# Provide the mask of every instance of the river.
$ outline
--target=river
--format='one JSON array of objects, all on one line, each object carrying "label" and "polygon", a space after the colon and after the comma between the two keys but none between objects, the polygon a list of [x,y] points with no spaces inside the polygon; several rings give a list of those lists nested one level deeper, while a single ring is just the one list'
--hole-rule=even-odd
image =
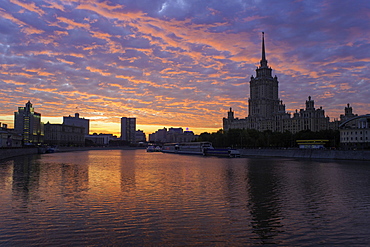
[{"label": "river", "polygon": [[0,246],[230,246],[280,245],[285,246],[315,246],[319,245],[336,246],[370,246],[370,162],[344,161],[248,158],[224,158],[155,153],[148,153],[143,150],[95,150],[89,151],[22,156],[0,162]]}]

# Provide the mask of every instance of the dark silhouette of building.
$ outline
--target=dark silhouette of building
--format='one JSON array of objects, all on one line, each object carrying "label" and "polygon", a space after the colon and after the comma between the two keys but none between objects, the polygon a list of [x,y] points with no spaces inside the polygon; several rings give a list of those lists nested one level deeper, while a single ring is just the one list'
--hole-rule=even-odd
[{"label": "dark silhouette of building", "polygon": [[50,124],[49,122],[44,125],[45,134],[44,138],[44,142],[49,145],[66,146],[84,146],[85,144],[85,129],[84,127],[62,124]]},{"label": "dark silhouette of building", "polygon": [[132,118],[122,117],[121,120],[121,140],[126,141],[130,143],[135,143],[136,131],[136,118]]},{"label": "dark silhouette of building", "polygon": [[76,126],[85,128],[84,129],[84,131],[85,135],[89,135],[89,119],[81,118],[79,117],[79,113],[75,113],[75,116],[73,117],[69,115],[68,117],[64,116],[63,119],[63,124],[71,126]]},{"label": "dark silhouette of building", "polygon": [[338,129],[339,121],[330,122],[330,118],[325,116],[325,111],[321,108],[315,109],[314,102],[310,95],[306,101],[306,108],[304,109],[296,110],[292,117],[285,109],[285,105],[278,95],[279,91],[278,88],[279,82],[277,76],[272,76],[272,69],[268,65],[266,57],[264,34],[262,32],[262,58],[260,62],[260,66],[256,69],[256,76],[251,76],[250,81],[250,97],[248,101],[249,103],[249,116],[243,119],[234,118],[234,113],[231,107],[228,113],[228,117],[223,119],[223,129],[226,131],[230,129],[255,129],[260,131],[269,130],[279,132],[289,131],[295,133],[304,130],[318,131],[328,129]]},{"label": "dark silhouette of building", "polygon": [[18,112],[14,112],[14,129],[16,133],[22,134],[24,144],[37,144],[43,142],[44,133],[43,128],[43,124],[41,121],[41,114],[34,111],[34,108],[29,100],[24,107],[18,107]]}]

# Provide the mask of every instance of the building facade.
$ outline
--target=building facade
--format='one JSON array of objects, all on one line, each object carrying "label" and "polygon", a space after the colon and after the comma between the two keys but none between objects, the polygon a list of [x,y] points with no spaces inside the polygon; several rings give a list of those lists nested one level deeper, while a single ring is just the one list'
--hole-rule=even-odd
[{"label": "building facade", "polygon": [[44,125],[45,133],[44,140],[45,144],[59,146],[84,146],[85,144],[85,129],[84,127],[62,124],[50,124],[49,122]]},{"label": "building facade", "polygon": [[22,135],[20,134],[15,133],[14,129],[8,129],[6,124],[1,124],[0,122],[0,147],[5,148],[22,147]]},{"label": "building facade", "polygon": [[143,130],[137,130],[135,134],[135,142],[146,142],[146,135]]},{"label": "building facade", "polygon": [[365,115],[357,116],[347,119],[346,121],[342,122],[340,126],[339,125],[341,147],[348,149],[357,149],[370,148],[370,114]]},{"label": "building facade", "polygon": [[95,145],[100,146],[108,146],[110,143],[110,141],[116,141],[117,139],[117,137],[112,134],[107,134],[99,133],[101,134],[94,133],[91,135],[85,136],[85,139],[89,140],[95,144]]},{"label": "building facade", "polygon": [[63,124],[71,126],[76,126],[85,128],[84,129],[84,131],[85,135],[89,135],[89,119],[81,118],[79,117],[79,113],[75,113],[75,115],[74,117],[69,115],[67,118],[67,116],[63,116]]},{"label": "building facade", "polygon": [[122,117],[121,120],[121,140],[133,143],[135,142],[136,134],[136,118],[132,118]]},{"label": "building facade", "polygon": [[189,130],[183,131],[183,129],[181,128],[169,128],[167,131],[167,128],[163,128],[156,131],[156,132],[149,135],[149,140],[150,142],[161,143],[182,142],[190,142],[196,140],[198,136],[194,135],[193,131],[187,131]]},{"label": "building facade", "polygon": [[44,134],[43,124],[41,121],[41,114],[34,111],[34,108],[29,100],[24,107],[18,107],[18,112],[14,112],[14,129],[16,133],[22,134],[23,138],[23,144],[37,144],[43,142]]},{"label": "building facade", "polygon": [[330,122],[329,117],[325,116],[325,112],[321,107],[316,110],[314,100],[309,96],[305,103],[305,109],[296,110],[293,116],[285,111],[285,105],[278,95],[279,91],[278,88],[279,82],[277,76],[272,76],[272,69],[268,65],[266,58],[264,35],[262,32],[262,58],[259,66],[256,70],[256,76],[251,76],[250,81],[250,97],[248,101],[249,105],[248,110],[249,116],[243,119],[235,118],[231,107],[227,114],[227,118],[223,118],[223,129],[226,131],[230,129],[255,129],[260,131],[269,130],[276,132],[281,132],[288,131],[295,133],[304,130],[319,131],[329,129],[337,129],[340,121]]}]

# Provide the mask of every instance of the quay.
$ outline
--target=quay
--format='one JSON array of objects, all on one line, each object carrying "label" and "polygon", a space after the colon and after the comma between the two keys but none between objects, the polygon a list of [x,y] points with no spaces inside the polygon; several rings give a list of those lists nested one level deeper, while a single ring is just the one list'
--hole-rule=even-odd
[{"label": "quay", "polygon": [[30,148],[0,148],[0,160],[6,159],[18,156],[27,155],[37,154],[38,152],[38,148],[34,147]]},{"label": "quay", "polygon": [[370,160],[370,151],[366,150],[337,150],[315,149],[239,149],[241,157],[278,157],[293,158],[316,159],[322,159],[345,160],[364,160],[362,161]]},{"label": "quay", "polygon": [[[2,160],[18,156],[40,154],[40,152],[39,148],[35,147],[29,148],[0,148],[0,160]],[[70,152],[79,151],[98,150],[106,150],[121,149],[125,150],[140,149],[137,147],[59,147],[56,152]]]},{"label": "quay", "polygon": [[[355,160],[370,161],[370,150],[332,150],[306,149],[239,149],[241,157],[270,157],[293,158],[316,159],[348,160]],[[0,160],[11,158],[17,156],[27,155],[38,154],[38,148],[0,148]],[[139,149],[135,147],[64,147],[58,149],[57,152],[68,152],[77,151],[98,150],[123,149],[127,150],[134,149]]]}]

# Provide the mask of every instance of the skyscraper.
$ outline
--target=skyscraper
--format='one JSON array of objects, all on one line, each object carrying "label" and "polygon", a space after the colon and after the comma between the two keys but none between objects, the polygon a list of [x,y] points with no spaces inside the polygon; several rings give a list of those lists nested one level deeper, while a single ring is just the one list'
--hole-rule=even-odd
[{"label": "skyscraper", "polygon": [[277,76],[272,77],[272,69],[268,66],[268,62],[266,58],[265,43],[264,33],[262,33],[262,57],[260,61],[260,65],[256,70],[256,76],[251,76],[250,81],[250,97],[248,101],[249,105],[248,106],[249,116],[242,119],[235,118],[231,107],[228,113],[228,117],[223,119],[223,129],[226,131],[230,129],[255,129],[261,131],[268,130],[280,132],[288,131],[295,133],[304,130],[318,131],[328,129],[337,129],[340,122],[330,122],[328,117],[325,116],[325,111],[320,107],[319,109],[315,109],[314,104],[314,100],[309,96],[306,102],[306,108],[304,109],[296,110],[292,117],[290,113],[286,112],[285,107],[282,100],[279,99],[278,81]]},{"label": "skyscraper", "polygon": [[249,115],[249,117],[257,119],[265,120],[274,118],[274,116],[280,113],[285,113],[285,107],[282,103],[278,96],[278,81],[277,76],[273,77],[272,74],[272,69],[267,66],[268,62],[266,59],[265,50],[264,33],[262,33],[262,57],[259,68],[256,69],[256,77],[251,76],[250,83]]},{"label": "skyscraper", "polygon": [[41,121],[41,114],[34,111],[34,108],[29,100],[24,107],[18,107],[18,112],[14,112],[14,128],[17,133],[22,134],[24,143],[42,143],[44,135],[43,128],[43,124]]},{"label": "skyscraper", "polygon": [[121,120],[121,140],[130,142],[131,143],[135,142],[136,128],[136,118],[132,118],[122,117]]}]

